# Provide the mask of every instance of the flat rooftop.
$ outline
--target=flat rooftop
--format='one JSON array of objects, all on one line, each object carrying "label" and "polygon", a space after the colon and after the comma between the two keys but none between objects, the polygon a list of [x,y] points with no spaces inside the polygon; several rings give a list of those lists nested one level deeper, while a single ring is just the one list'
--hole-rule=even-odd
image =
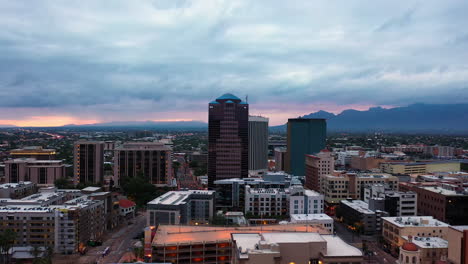
[{"label": "flat rooftop", "polygon": [[419,187],[426,190],[444,195],[451,196],[468,196],[468,191],[465,187],[464,191],[460,192],[454,191],[456,190],[451,190],[440,187],[435,187],[430,186],[432,187]]},{"label": "flat rooftop", "polygon": [[34,183],[27,181],[23,182],[15,183],[10,183],[0,184],[0,189],[13,189],[26,186],[33,186],[34,184]]},{"label": "flat rooftop", "polygon": [[432,217],[433,216],[415,216],[411,217],[382,217],[382,219],[391,223],[399,227],[413,227],[417,226],[426,227],[449,227],[449,225]]},{"label": "flat rooftop", "polygon": [[153,245],[178,244],[190,244],[207,242],[212,241],[231,241],[231,234],[240,233],[254,233],[277,232],[311,232],[327,234],[329,232],[322,227],[317,225],[295,224],[291,224],[289,225],[269,225],[245,227],[223,227],[201,226],[185,226],[163,225],[159,226],[152,242]]},{"label": "flat rooftop", "polygon": [[290,216],[291,220],[300,221],[307,221],[322,220],[326,220],[333,221],[333,219],[329,216],[327,214],[323,214],[323,213],[321,214],[291,214]]},{"label": "flat rooftop", "polygon": [[209,195],[213,195],[215,191],[199,190],[189,190],[187,191],[171,191],[164,194],[149,202],[147,203],[150,205],[154,205],[158,204],[163,205],[178,205],[186,203],[186,201],[189,197],[189,196],[194,194]]},{"label": "flat rooftop", "polygon": [[[287,232],[275,233],[266,232],[264,233],[259,233],[245,234],[241,233],[232,235],[232,239],[236,241],[236,246],[242,249],[245,253],[240,255],[246,257],[247,257],[248,253],[263,252],[274,252],[269,249],[263,250],[257,248],[259,243],[271,244],[302,243],[326,243],[326,249],[322,251],[322,255],[329,257],[337,257],[354,256],[358,257],[362,256],[362,252],[357,248],[348,244],[337,236],[329,235],[322,235],[318,233],[312,233],[308,232],[296,233]],[[244,251],[248,249],[248,252]]]},{"label": "flat rooftop", "polygon": [[330,235],[324,235],[320,236],[327,242],[327,250],[326,254],[323,255],[331,257],[334,256],[340,257],[338,256],[362,256],[362,252],[357,248],[348,244],[340,238],[338,236]]},{"label": "flat rooftop", "polygon": [[[419,248],[448,248],[448,241],[438,237],[413,237],[412,239],[412,243],[416,244]],[[406,236],[401,236],[404,240],[408,241],[408,237]]]},{"label": "flat rooftop", "polygon": [[350,201],[346,200],[341,200],[341,203],[346,205],[361,213],[366,214],[375,214],[375,212],[369,209],[369,204],[361,200],[354,200]]}]

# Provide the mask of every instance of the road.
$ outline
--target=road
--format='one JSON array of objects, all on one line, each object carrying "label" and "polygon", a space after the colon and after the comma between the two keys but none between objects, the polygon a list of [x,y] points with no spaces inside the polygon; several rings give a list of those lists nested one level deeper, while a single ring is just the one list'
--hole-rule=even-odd
[{"label": "road", "polygon": [[[69,255],[58,255],[54,256],[53,263],[56,264],[88,264],[99,263],[97,264],[118,263],[124,255],[132,254],[133,245],[139,240],[132,239],[142,231],[146,225],[146,212],[139,212],[139,214],[133,219],[130,220],[134,224],[128,225],[124,220],[122,225],[103,237],[103,245],[98,247],[90,248],[86,254],[82,256],[77,254]],[[101,256],[106,247],[110,247],[109,254],[104,257]]]},{"label": "road", "polygon": [[362,242],[364,239],[369,251],[373,252],[373,256],[364,256],[364,263],[383,263],[381,264],[395,263],[397,259],[392,256],[386,252],[380,247],[378,242],[377,242],[375,237],[371,236],[362,236],[364,235],[359,236],[355,234],[350,230],[342,223],[335,221],[334,224],[334,228],[337,235],[342,239],[348,243],[361,249],[362,251]]}]

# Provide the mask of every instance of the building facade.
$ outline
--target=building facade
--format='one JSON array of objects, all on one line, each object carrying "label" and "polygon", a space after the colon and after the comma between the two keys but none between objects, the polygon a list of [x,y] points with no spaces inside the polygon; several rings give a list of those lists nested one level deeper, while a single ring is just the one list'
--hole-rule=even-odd
[{"label": "building facade", "polygon": [[287,132],[287,140],[286,167],[286,171],[290,174],[301,176],[305,176],[305,154],[314,154],[319,152],[326,147],[326,119],[317,119],[297,118],[295,119],[288,119]]},{"label": "building facade", "polygon": [[215,180],[231,178],[243,178],[248,177],[248,162],[249,144],[248,140],[249,106],[248,104],[232,94],[225,94],[209,103],[208,132],[208,185],[211,189]]},{"label": "building facade", "polygon": [[417,194],[418,200],[417,210],[419,215],[431,215],[441,221],[446,222],[452,225],[462,225],[467,224],[468,214],[468,189],[459,185],[451,184],[436,184],[433,186],[425,186],[418,183],[400,183],[400,189],[402,190],[415,192]]},{"label": "building facade", "polygon": [[60,160],[37,160],[34,158],[21,158],[19,159],[14,159],[5,161],[5,177],[7,182],[14,183],[29,181],[34,183],[40,186],[53,185],[55,180],[65,178],[66,174],[66,165]]},{"label": "building facade", "polygon": [[147,226],[154,226],[163,224],[168,225],[176,225],[181,224],[190,225],[207,224],[212,220],[214,212],[215,196],[214,191],[191,190],[187,191],[171,191],[151,201],[147,205],[148,210],[147,219]]},{"label": "building facade", "polygon": [[54,149],[45,149],[40,146],[28,146],[30,147],[25,147],[21,149],[15,149],[10,151],[10,155],[13,159],[22,158],[33,158],[39,160],[55,160],[56,158],[56,150]]},{"label": "building facade", "polygon": [[377,173],[347,173],[339,176],[327,175],[323,175],[321,182],[321,192],[325,197],[326,204],[338,204],[341,200],[349,198],[361,200],[364,196],[364,187],[368,185],[377,184],[386,184],[390,189],[395,191],[398,190],[398,178],[389,174]]},{"label": "building facade", "polygon": [[290,214],[322,214],[324,211],[324,199],[323,195],[319,194],[318,192],[306,189],[299,185],[289,187],[289,210]]},{"label": "building facade", "polygon": [[248,127],[249,139],[249,170],[256,171],[267,171],[268,153],[268,134],[269,136],[268,128],[268,118],[263,117],[259,116],[249,116],[249,123]]},{"label": "building facade", "polygon": [[321,150],[321,151],[315,155],[311,155],[307,154],[305,158],[305,177],[306,181],[305,186],[310,189],[315,191],[320,192],[321,178],[326,175],[331,175],[334,170],[334,158],[329,150]]},{"label": "building facade", "polygon": [[276,171],[283,171],[285,170],[286,152],[287,152],[286,147],[277,147],[275,148],[274,149],[275,168]]},{"label": "building facade", "polygon": [[114,182],[118,187],[122,184],[126,177],[131,178],[141,175],[152,184],[161,186],[169,184],[172,178],[172,171],[171,148],[159,142],[128,142],[116,147],[114,151]]},{"label": "building facade", "polygon": [[30,195],[36,193],[37,189],[37,185],[35,183],[31,182],[20,182],[18,183],[12,183],[0,184],[0,198],[20,199]]},{"label": "building facade", "polygon": [[395,252],[399,250],[397,249],[404,244],[409,236],[416,237],[438,237],[447,240],[449,225],[436,219],[431,216],[416,216],[414,217],[382,217],[383,225],[382,232],[383,238],[389,249]]},{"label": "building facade", "polygon": [[105,145],[103,141],[79,141],[74,143],[74,178],[75,184],[81,183],[85,183],[102,184],[104,181],[104,145]]}]

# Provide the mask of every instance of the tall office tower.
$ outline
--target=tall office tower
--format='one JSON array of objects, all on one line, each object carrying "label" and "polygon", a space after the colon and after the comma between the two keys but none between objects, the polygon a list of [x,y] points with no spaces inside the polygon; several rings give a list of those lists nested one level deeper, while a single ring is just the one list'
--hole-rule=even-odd
[{"label": "tall office tower", "polygon": [[320,119],[294,118],[296,119],[288,119],[287,130],[287,150],[285,167],[286,165],[286,172],[298,176],[305,176],[305,154],[314,154],[319,152],[326,147],[326,119]]},{"label": "tall office tower", "polygon": [[104,141],[79,141],[74,143],[74,180],[75,184],[81,183],[85,183],[102,184],[104,179],[103,163],[104,163]]},{"label": "tall office tower", "polygon": [[140,174],[149,180],[150,183],[157,185],[168,185],[172,179],[172,171],[171,148],[160,142],[127,142],[115,148],[114,157],[114,179],[115,185],[120,186],[123,182],[125,177],[135,177]]},{"label": "tall office tower", "polygon": [[268,118],[263,117],[259,116],[249,116],[248,132],[249,134],[249,170],[254,171],[267,171],[268,155]]},{"label": "tall office tower", "polygon": [[215,180],[231,178],[241,178],[248,177],[248,116],[249,108],[248,104],[237,97],[229,93],[224,95],[209,103],[209,129],[208,152],[208,186],[213,189]]}]

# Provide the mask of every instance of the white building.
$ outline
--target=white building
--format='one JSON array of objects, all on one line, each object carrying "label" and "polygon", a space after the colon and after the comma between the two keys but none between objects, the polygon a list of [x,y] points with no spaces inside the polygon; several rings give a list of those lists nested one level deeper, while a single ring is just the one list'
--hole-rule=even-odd
[{"label": "white building", "polygon": [[339,165],[343,166],[350,165],[352,157],[355,156],[359,156],[359,151],[355,150],[348,150],[350,151],[345,151],[337,152],[337,157],[336,164]]},{"label": "white building", "polygon": [[305,189],[301,186],[291,186],[289,189],[289,212],[292,214],[320,214],[324,212],[324,196],[317,192],[310,190]]},{"label": "white building", "polygon": [[372,185],[367,185],[364,189],[364,201],[368,203],[371,210],[379,210],[388,212],[390,216],[417,216],[417,193],[413,192],[398,192],[391,189],[388,185],[384,184],[374,184]]},{"label": "white building", "polygon": [[291,223],[306,224],[317,224],[322,226],[330,232],[330,234],[333,234],[334,230],[334,222],[333,218],[332,218],[326,214],[322,213],[318,214],[291,214],[290,216],[291,220],[290,221]]}]

